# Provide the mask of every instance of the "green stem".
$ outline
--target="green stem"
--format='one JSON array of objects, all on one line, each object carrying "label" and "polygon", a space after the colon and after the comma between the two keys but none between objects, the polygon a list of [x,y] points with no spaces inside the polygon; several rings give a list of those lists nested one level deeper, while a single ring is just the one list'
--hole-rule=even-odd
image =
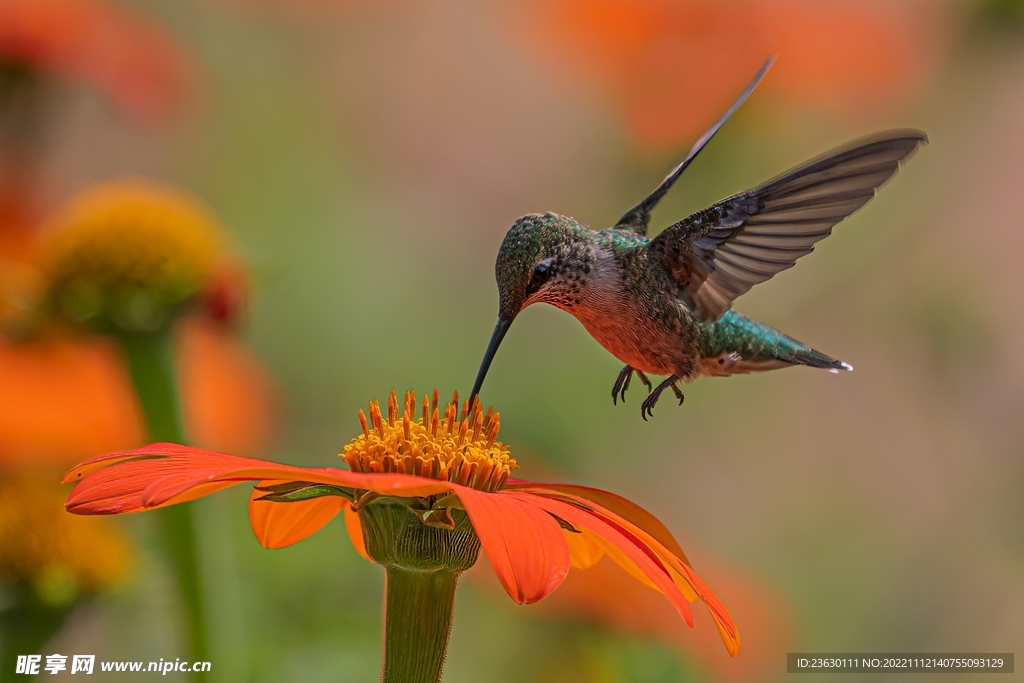
[{"label": "green stem", "polygon": [[429,572],[411,571],[392,566],[386,569],[385,600],[385,635],[382,683],[436,683],[440,681],[451,628],[458,573],[441,570]]},{"label": "green stem", "polygon": [[123,333],[117,336],[125,358],[132,381],[143,411],[149,437],[156,441],[184,442],[184,432],[181,418],[170,334],[165,332],[148,334],[137,334]]},{"label": "green stem", "polygon": [[[141,405],[150,440],[185,443],[177,390],[170,333],[165,332],[149,334],[121,333],[117,337],[124,355],[133,384]],[[205,608],[202,597],[201,576],[192,503],[184,503],[160,509],[165,545],[173,567],[184,604],[188,628],[188,657],[193,661],[209,661]]]}]

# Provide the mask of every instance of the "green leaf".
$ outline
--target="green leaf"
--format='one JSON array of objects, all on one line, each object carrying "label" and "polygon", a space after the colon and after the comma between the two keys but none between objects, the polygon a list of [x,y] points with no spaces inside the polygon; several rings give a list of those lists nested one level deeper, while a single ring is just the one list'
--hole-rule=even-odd
[{"label": "green leaf", "polygon": [[354,496],[349,490],[336,486],[303,482],[289,482],[289,483],[265,488],[255,487],[261,491],[271,491],[268,495],[262,496],[256,500],[268,500],[274,502],[296,502],[326,496],[340,496],[352,501]]}]

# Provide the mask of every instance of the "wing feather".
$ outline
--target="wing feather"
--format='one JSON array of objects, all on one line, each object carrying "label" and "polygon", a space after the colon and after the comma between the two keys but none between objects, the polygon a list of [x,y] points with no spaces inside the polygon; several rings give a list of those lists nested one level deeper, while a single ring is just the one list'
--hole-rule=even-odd
[{"label": "wing feather", "polygon": [[833,226],[865,205],[919,147],[927,143],[927,137],[919,131],[897,130],[870,136],[816,158],[781,175],[752,190],[730,197],[667,228],[647,246],[680,285],[681,294],[704,320],[716,320],[738,296],[793,265],[801,257],[812,251],[816,243],[831,233]]},{"label": "wing feather", "polygon": [[696,141],[686,156],[662,181],[650,194],[624,214],[612,229],[634,232],[642,236],[646,236],[651,212],[692,162],[730,117],[743,103],[759,84],[773,64],[775,59],[774,55],[766,60],[747,87],[724,115]]}]

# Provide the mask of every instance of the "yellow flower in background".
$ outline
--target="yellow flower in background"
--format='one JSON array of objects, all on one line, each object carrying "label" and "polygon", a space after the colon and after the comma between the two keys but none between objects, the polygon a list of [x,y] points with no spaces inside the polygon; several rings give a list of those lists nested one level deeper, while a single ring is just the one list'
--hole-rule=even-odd
[{"label": "yellow flower in background", "polygon": [[116,526],[94,519],[70,519],[61,509],[62,492],[49,477],[45,479],[18,475],[0,479],[0,630],[0,680],[15,672],[17,656],[38,652],[61,628],[67,619],[84,600],[125,580],[132,564],[132,552],[128,541]]},{"label": "yellow flower in background", "polygon": [[[181,189],[143,180],[124,180],[98,185],[71,199],[52,221],[50,239],[43,252],[43,269],[47,285],[43,311],[112,338],[127,370],[148,438],[158,440],[190,441],[179,382],[176,336],[179,321],[188,311],[207,312],[216,323],[231,323],[239,301],[239,277],[224,277],[223,264],[228,261],[221,227],[208,208],[193,195]],[[183,628],[187,641],[186,659],[209,659],[208,581],[199,562],[197,530],[202,523],[188,506],[161,513],[162,542],[183,604]],[[205,405],[219,406],[224,396],[208,401],[212,384],[200,381],[206,395]],[[244,362],[235,366],[249,371],[254,364]],[[222,327],[209,332],[218,335],[231,331]],[[218,432],[214,438],[219,442],[230,430]],[[211,341],[203,330],[201,340]]]},{"label": "yellow flower in background", "polygon": [[77,195],[53,221],[51,240],[44,253],[44,269],[48,277],[51,301],[59,313],[72,320],[130,332],[150,332],[166,327],[180,308],[202,290],[213,273],[222,249],[221,228],[208,209],[194,197],[179,189],[147,181],[125,180],[100,185]]},{"label": "yellow flower in background", "polygon": [[277,400],[273,379],[259,360],[240,341],[235,331],[244,316],[250,288],[244,266],[226,247],[219,223],[202,202],[183,189],[147,180],[131,179],[104,183],[77,194],[49,222],[48,240],[33,249],[50,310],[36,304],[28,316],[34,324],[10,326],[29,332],[0,335],[0,472],[35,467],[62,467],[103,452],[137,446],[145,441],[145,427],[123,358],[114,342],[50,324],[49,313],[88,323],[99,331],[141,333],[166,330],[181,312],[191,313],[173,328],[174,363],[181,394],[181,412],[192,444],[255,455],[265,449],[274,431]]},{"label": "yellow flower in background", "polygon": [[73,517],[63,512],[63,492],[60,487],[26,476],[17,476],[0,480],[0,581],[30,586],[44,603],[59,606],[70,604],[79,596],[104,590],[124,580],[132,564],[132,553],[126,537],[114,526],[100,519]]}]

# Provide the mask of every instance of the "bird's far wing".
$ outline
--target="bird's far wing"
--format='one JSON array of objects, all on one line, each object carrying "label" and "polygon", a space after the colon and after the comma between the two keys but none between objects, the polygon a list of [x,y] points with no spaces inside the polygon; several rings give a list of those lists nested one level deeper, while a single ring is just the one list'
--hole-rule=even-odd
[{"label": "bird's far wing", "polygon": [[668,227],[647,246],[680,286],[682,297],[706,322],[716,320],[739,296],[783,270],[792,267],[798,258],[812,251],[816,243],[830,234],[833,226],[866,204],[918,147],[928,142],[925,134],[915,130],[893,130],[869,136],[822,155],[775,178],[754,189],[735,195]]},{"label": "bird's far wing", "polygon": [[646,235],[652,210],[674,184],[683,172],[710,141],[722,126],[748,97],[758,85],[774,62],[774,55],[766,60],[751,82],[739,97],[720,119],[697,140],[687,155],[648,196],[622,216],[613,228],[632,231],[642,235]]}]

